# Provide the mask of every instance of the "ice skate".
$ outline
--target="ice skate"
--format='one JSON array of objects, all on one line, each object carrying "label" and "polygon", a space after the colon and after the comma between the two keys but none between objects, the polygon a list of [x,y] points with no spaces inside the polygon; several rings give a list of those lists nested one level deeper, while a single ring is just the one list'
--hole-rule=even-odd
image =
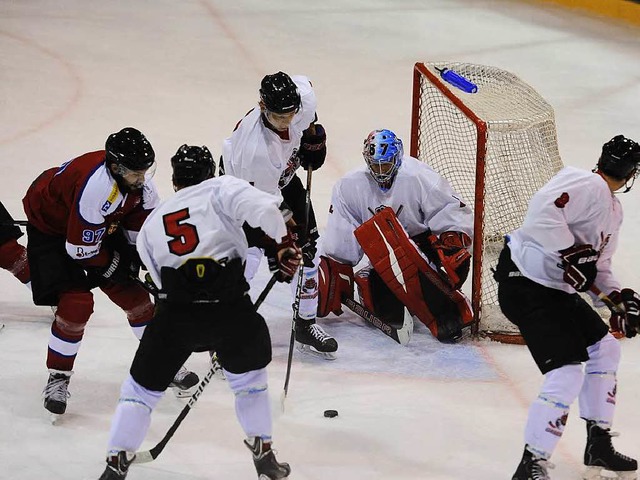
[{"label": "ice skate", "polygon": [[593,420],[587,420],[587,442],[584,457],[584,462],[586,469],[583,478],[586,480],[614,479],[633,480],[637,479],[637,461],[616,451],[611,442],[611,438],[618,435],[617,433],[600,427]]},{"label": "ice skate", "polygon": [[99,480],[124,480],[128,474],[128,469],[135,458],[135,454],[123,451],[121,451],[116,454],[112,455],[107,458],[107,465]]},{"label": "ice skate", "polygon": [[70,395],[68,391],[68,387],[72,371],[62,371],[49,369],[50,374],[46,385],[43,391],[44,405],[45,409],[51,413],[50,419],[52,424],[55,424],[61,415],[65,413],[67,404],[67,400]]},{"label": "ice skate", "polygon": [[553,464],[542,458],[536,456],[525,447],[521,461],[516,471],[512,477],[512,480],[550,480],[547,470],[554,468]]},{"label": "ice skate", "polygon": [[173,379],[169,386],[174,390],[174,394],[179,398],[190,397],[193,392],[193,388],[200,382],[198,375],[188,370],[183,365]]},{"label": "ice skate", "polygon": [[259,436],[244,440],[245,445],[252,451],[254,464],[258,475],[258,480],[270,480],[285,479],[289,476],[291,469],[288,463],[279,463],[275,457],[275,453],[271,448],[271,442],[265,442]]},{"label": "ice skate", "polygon": [[322,328],[313,321],[296,320],[295,329],[295,338],[298,350],[304,353],[315,355],[330,360],[335,360],[338,347],[336,340],[325,332]]}]

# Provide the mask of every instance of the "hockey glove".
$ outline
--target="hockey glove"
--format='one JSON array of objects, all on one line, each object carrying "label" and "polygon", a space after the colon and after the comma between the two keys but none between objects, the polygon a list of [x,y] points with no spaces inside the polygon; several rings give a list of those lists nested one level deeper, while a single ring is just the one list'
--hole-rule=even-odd
[{"label": "hockey glove", "polygon": [[133,261],[125,255],[120,254],[118,251],[114,251],[110,263],[103,267],[91,267],[87,268],[88,277],[95,280],[98,285],[104,284],[105,281],[117,283],[127,283],[131,281],[131,277],[137,276],[139,271],[139,264]]},{"label": "hockey glove", "polygon": [[591,245],[587,244],[583,245],[575,245],[559,252],[562,262],[561,266],[564,270],[563,280],[574,288],[577,292],[586,292],[593,284],[597,275],[597,268],[596,263],[598,259],[599,255],[597,251],[593,249]]},{"label": "hockey glove", "polygon": [[276,274],[276,280],[280,282],[290,283],[297,270],[302,259],[302,254],[300,249],[293,240],[292,236],[289,234],[284,237],[282,242],[274,247],[265,249],[265,253],[268,259],[269,271]]},{"label": "hockey glove", "polygon": [[312,170],[316,170],[322,166],[326,157],[326,133],[323,126],[317,123],[315,125],[315,133],[311,133],[312,127],[304,131],[302,137],[300,147],[298,151],[298,156],[300,160],[300,164],[303,169],[307,170],[310,166]]},{"label": "hockey glove", "polygon": [[612,292],[609,297],[613,303],[623,308],[624,312],[613,310],[610,319],[611,330],[615,337],[617,332],[620,332],[628,338],[632,338],[637,335],[640,327],[640,295],[633,290],[626,288],[620,292],[616,291]]}]

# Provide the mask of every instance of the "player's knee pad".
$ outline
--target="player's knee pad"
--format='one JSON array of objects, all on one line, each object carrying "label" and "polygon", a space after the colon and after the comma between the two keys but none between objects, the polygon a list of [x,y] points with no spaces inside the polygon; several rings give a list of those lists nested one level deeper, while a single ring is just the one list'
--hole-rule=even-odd
[{"label": "player's knee pad", "polygon": [[239,374],[229,372],[225,369],[224,371],[226,378],[230,387],[236,396],[240,396],[260,393],[266,391],[268,387],[268,380],[266,368],[263,368]]},{"label": "player's knee pad", "polygon": [[56,311],[55,320],[56,325],[64,334],[76,336],[83,333],[85,326],[93,312],[93,307],[94,303],[91,291],[68,291],[60,293],[58,307]]},{"label": "player's knee pad", "polygon": [[113,283],[101,288],[107,296],[126,313],[128,321],[132,327],[143,327],[151,321],[154,313],[154,305],[151,301],[148,292],[140,285],[129,283],[123,284]]},{"label": "player's knee pad", "polygon": [[27,253],[26,248],[18,243],[14,238],[0,245],[0,267],[9,271],[23,283],[29,282],[30,278],[29,266],[27,258]]},{"label": "player's knee pad", "polygon": [[124,381],[121,387],[119,402],[129,402],[133,405],[147,408],[151,412],[163,396],[164,392],[150,390],[142,386],[129,374]]},{"label": "player's knee pad", "polygon": [[571,405],[578,396],[582,387],[584,379],[583,369],[581,364],[569,364],[550,371],[545,374],[543,384],[541,388],[539,398],[543,398],[548,401],[560,403],[567,406]]},{"label": "player's knee pad", "polygon": [[324,317],[330,313],[338,315],[342,314],[341,304],[343,296],[347,298],[353,298],[354,279],[353,266],[342,263],[325,256],[321,256],[318,274],[318,281],[319,285],[318,292],[318,317]]},{"label": "player's knee pad", "polygon": [[602,339],[587,349],[589,355],[589,359],[586,363],[586,374],[614,374],[617,372],[621,356],[621,349],[619,341],[608,332]]}]

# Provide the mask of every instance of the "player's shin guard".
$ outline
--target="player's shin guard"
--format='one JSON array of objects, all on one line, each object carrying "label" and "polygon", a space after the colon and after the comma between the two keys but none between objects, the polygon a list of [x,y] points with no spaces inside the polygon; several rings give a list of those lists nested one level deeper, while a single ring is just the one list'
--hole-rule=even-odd
[{"label": "player's shin guard", "polygon": [[108,457],[116,455],[121,451],[134,452],[138,450],[144,439],[150,424],[151,413],[165,392],[148,390],[136,382],[129,374],[121,386],[120,396],[116,410],[112,420],[108,446]]},{"label": "player's shin guard", "polygon": [[611,427],[615,409],[617,386],[616,375],[621,355],[619,342],[611,334],[607,334],[598,342],[588,348],[589,359],[585,364],[585,379],[579,397],[580,416],[585,419],[594,421],[600,427],[606,429]]},{"label": "player's shin guard", "polygon": [[582,365],[572,363],[551,371],[546,374],[541,390],[537,398],[530,407],[527,424],[525,428],[525,442],[529,451],[535,455],[545,459],[549,459],[563,433],[568,417],[569,407],[578,395],[583,382]]},{"label": "player's shin guard", "polygon": [[260,369],[238,374],[223,370],[229,385],[235,396],[235,408],[237,418],[247,437],[257,437],[267,440],[271,440],[272,430],[272,421],[270,399],[268,393],[268,381],[266,368]]},{"label": "player's shin guard", "polygon": [[[304,320],[315,320],[318,308],[318,268],[316,263],[313,267],[303,267],[303,274],[302,289],[300,293],[300,304],[298,316]],[[297,292],[297,288],[299,271],[297,272],[290,285],[294,303]]]},{"label": "player's shin guard", "polygon": [[51,333],[48,345],[47,368],[56,370],[67,371],[72,370],[83,337],[84,329],[93,311],[93,297],[91,292],[80,291],[61,292],[54,322],[51,328]]}]

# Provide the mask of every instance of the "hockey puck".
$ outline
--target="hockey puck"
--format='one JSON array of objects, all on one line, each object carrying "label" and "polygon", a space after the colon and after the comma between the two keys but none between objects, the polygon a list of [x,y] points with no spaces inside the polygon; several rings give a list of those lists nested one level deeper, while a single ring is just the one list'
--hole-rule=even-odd
[{"label": "hockey puck", "polygon": [[338,411],[336,410],[325,410],[324,413],[324,417],[329,418],[334,418],[338,416]]}]

